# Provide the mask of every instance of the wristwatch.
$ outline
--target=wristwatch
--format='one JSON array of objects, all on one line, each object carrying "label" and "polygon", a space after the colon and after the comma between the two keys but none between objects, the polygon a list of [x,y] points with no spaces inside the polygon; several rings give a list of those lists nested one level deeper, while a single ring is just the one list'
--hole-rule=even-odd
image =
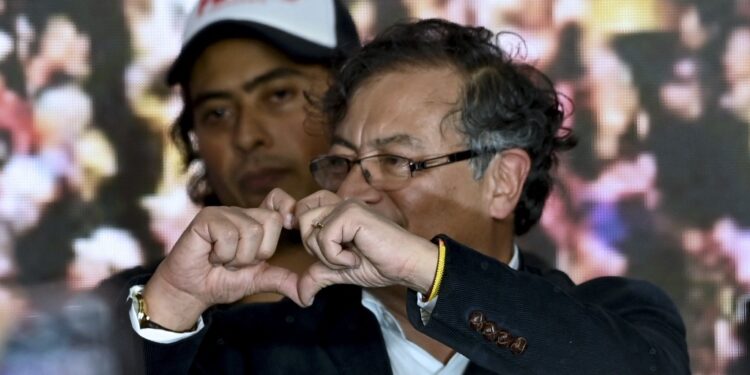
[{"label": "wristwatch", "polygon": [[177,331],[164,327],[156,322],[152,321],[148,313],[146,302],[143,296],[143,289],[142,287],[131,292],[132,305],[136,315],[140,329],[146,329],[146,328],[163,330],[176,333],[185,333],[194,331],[197,329],[198,323],[197,321],[189,330]]}]

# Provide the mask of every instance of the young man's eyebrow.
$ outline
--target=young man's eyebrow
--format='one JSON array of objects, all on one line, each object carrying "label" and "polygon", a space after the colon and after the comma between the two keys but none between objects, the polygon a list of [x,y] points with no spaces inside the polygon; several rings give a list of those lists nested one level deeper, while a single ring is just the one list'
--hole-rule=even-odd
[{"label": "young man's eyebrow", "polygon": [[[284,78],[292,76],[304,76],[303,72],[297,69],[289,67],[279,67],[268,71],[242,84],[243,91],[250,92],[256,89],[261,85],[280,78]],[[197,106],[206,101],[213,99],[225,99],[230,97],[229,92],[222,90],[210,90],[197,94],[192,100],[192,105]]]},{"label": "young man's eyebrow", "polygon": [[197,107],[203,103],[210,100],[215,99],[226,99],[230,97],[230,93],[223,91],[205,91],[207,92],[202,92],[198,94],[192,99],[191,103],[193,107]]},{"label": "young man's eyebrow", "polygon": [[251,92],[259,86],[263,84],[276,79],[289,77],[292,76],[304,76],[303,72],[297,69],[289,67],[279,67],[269,71],[250,80],[246,82],[242,85],[243,90],[247,92]]}]

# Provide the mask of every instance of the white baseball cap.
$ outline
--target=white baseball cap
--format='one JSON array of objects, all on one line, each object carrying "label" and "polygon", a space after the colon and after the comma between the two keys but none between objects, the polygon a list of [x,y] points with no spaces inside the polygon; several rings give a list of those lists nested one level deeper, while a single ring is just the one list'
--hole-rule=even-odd
[{"label": "white baseball cap", "polygon": [[168,72],[167,81],[170,85],[182,82],[186,79],[196,59],[208,45],[222,39],[244,37],[265,41],[287,54],[292,60],[303,63],[322,63],[331,64],[337,59],[348,56],[360,46],[360,41],[353,21],[347,9],[337,0],[200,0],[188,17],[183,35],[183,45],[181,51]]}]

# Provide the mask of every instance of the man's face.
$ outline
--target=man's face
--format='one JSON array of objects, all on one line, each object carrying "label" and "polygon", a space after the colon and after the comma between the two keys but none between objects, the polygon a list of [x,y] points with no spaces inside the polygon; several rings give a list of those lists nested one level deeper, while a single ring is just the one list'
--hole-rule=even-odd
[{"label": "man's face", "polygon": [[[334,132],[334,142],[329,153],[353,159],[379,154],[395,154],[416,161],[464,150],[467,146],[463,136],[457,132],[453,118],[445,118],[456,106],[462,81],[458,73],[446,68],[414,69],[384,73],[367,80],[354,94],[346,117]],[[428,239],[439,233],[445,233],[468,245],[487,246],[486,239],[492,221],[487,212],[487,200],[484,180],[473,180],[473,170],[467,160],[439,167],[415,172],[403,188],[393,191],[379,191],[368,185],[359,166],[354,166],[337,192],[340,196],[360,199],[411,232]]]},{"label": "man's face", "polygon": [[256,207],[271,189],[278,186],[296,198],[302,198],[318,189],[308,170],[309,161],[326,150],[328,144],[321,126],[306,121],[306,105],[305,92],[318,93],[324,91],[328,72],[321,66],[295,64],[279,51],[260,41],[244,39],[228,39],[213,44],[206,48],[194,65],[190,81],[190,99],[200,156],[206,164],[208,181],[223,204],[250,207]]}]

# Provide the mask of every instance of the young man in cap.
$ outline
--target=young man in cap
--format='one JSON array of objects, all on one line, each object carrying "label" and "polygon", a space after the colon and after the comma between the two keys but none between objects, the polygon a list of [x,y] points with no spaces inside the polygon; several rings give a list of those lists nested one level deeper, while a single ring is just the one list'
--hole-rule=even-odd
[{"label": "young man in cap", "polygon": [[[668,296],[647,282],[610,277],[575,285],[562,271],[543,271],[530,265],[514,241],[537,222],[553,183],[552,170],[558,154],[575,144],[568,129],[562,129],[563,111],[551,82],[532,66],[516,61],[494,44],[493,32],[437,20],[398,25],[379,35],[339,69],[321,106],[334,131],[330,153],[311,162],[311,173],[326,190],[297,201],[277,189],[268,196],[262,208],[244,210],[228,207],[209,207],[200,213],[153,276],[143,275],[133,283],[148,283],[137,309],[141,321],[151,319],[174,331],[189,331],[188,336],[170,345],[146,343],[147,364],[150,371],[231,373],[586,374],[689,374],[684,324]],[[305,247],[318,260],[301,275],[271,266],[265,260],[273,255],[285,215],[294,212]],[[259,291],[277,291],[289,297],[280,303],[213,307]]]},{"label": "young man in cap", "polygon": [[[199,2],[186,21],[181,52],[168,72],[167,82],[181,88],[184,106],[172,130],[172,135],[193,175],[188,188],[192,201],[205,206],[222,205],[240,207],[257,207],[273,187],[281,187],[295,198],[301,198],[319,189],[307,170],[309,161],[327,150],[329,143],[325,128],[313,119],[307,119],[307,96],[319,96],[326,90],[331,70],[361,45],[355,26],[346,8],[337,0],[204,1]],[[298,236],[283,234],[270,264],[301,273],[313,260],[304,251]],[[108,294],[122,292],[123,281],[143,270],[138,269],[117,275],[104,283],[100,290]],[[157,331],[144,324],[138,331],[146,339],[169,341],[175,339],[173,333]],[[260,294],[249,295],[245,302],[280,299],[280,294]],[[139,371],[139,355],[129,352],[123,365]]]},{"label": "young man in cap", "polygon": [[[173,137],[194,174],[189,187],[190,197],[198,204],[256,207],[272,188],[281,187],[295,197],[300,198],[318,189],[307,169],[307,162],[327,149],[328,141],[319,123],[307,120],[307,95],[318,95],[326,89],[330,69],[360,45],[353,20],[340,2],[331,0],[269,1],[224,0],[220,1],[201,1],[190,14],[185,26],[183,48],[168,73],[168,83],[182,88],[184,107],[173,129]],[[285,235],[273,261],[293,270],[303,269],[309,262],[299,246],[299,241]],[[257,295],[250,298],[257,300],[268,299],[274,296]]]}]

